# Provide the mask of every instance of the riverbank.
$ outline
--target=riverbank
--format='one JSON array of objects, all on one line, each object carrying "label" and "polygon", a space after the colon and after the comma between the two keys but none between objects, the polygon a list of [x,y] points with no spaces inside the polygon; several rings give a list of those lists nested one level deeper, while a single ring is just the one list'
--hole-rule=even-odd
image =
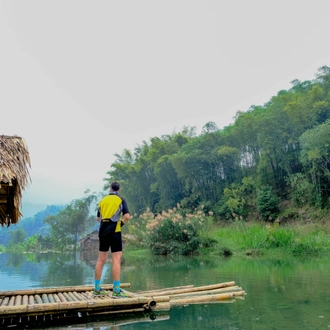
[{"label": "riverbank", "polygon": [[[194,255],[225,256],[256,256],[279,255],[297,256],[330,254],[330,222],[303,222],[287,223],[283,225],[279,225],[279,223],[251,222],[237,221],[229,223],[215,223],[210,219],[204,223],[203,228],[199,231],[199,235],[204,243],[199,246],[193,253]],[[147,244],[135,244],[136,242],[128,242],[126,249],[127,253],[137,255],[145,255],[149,250]],[[147,238],[143,241],[147,242]]]},{"label": "riverbank", "polygon": [[330,253],[330,242],[329,227],[327,224],[313,223],[300,223],[281,225],[277,223],[251,222],[243,222],[239,221],[232,224],[216,228],[211,232],[211,237],[217,241],[217,245],[212,249],[207,249],[202,253],[216,253],[224,255],[238,254],[251,255],[261,255],[278,253],[296,256],[307,255],[315,255],[319,254]]}]

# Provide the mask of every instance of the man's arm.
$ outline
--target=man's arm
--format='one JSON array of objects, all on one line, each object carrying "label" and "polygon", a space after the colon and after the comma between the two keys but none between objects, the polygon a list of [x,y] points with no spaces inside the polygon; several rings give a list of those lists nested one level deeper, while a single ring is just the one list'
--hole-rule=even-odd
[{"label": "man's arm", "polygon": [[127,223],[130,218],[131,217],[129,213],[127,213],[123,215],[122,224],[122,225],[126,223]]},{"label": "man's arm", "polygon": [[128,222],[128,221],[131,217],[129,211],[126,200],[124,199],[122,199],[123,211],[122,209],[123,215],[123,219],[122,217],[121,224],[123,225]]}]

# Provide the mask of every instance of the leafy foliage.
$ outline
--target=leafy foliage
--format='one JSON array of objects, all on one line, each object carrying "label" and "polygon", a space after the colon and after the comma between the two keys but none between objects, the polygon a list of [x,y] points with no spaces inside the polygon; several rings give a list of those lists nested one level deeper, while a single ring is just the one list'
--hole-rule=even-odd
[{"label": "leafy foliage", "polygon": [[135,237],[139,237],[134,242],[143,242],[140,247],[149,247],[153,253],[159,255],[167,255],[171,254],[180,255],[189,255],[195,253],[202,247],[208,247],[216,242],[200,234],[205,224],[206,217],[202,210],[195,211],[194,213],[185,214],[181,212],[180,208],[173,208],[156,215],[155,215],[149,210],[142,214],[133,225],[130,226],[130,231]]},{"label": "leafy foliage", "polygon": [[261,217],[265,220],[275,220],[279,212],[279,206],[278,208],[279,199],[274,193],[271,187],[267,186],[259,189],[257,199],[257,207],[260,213]]},{"label": "leafy foliage", "polygon": [[36,235],[42,235],[43,237],[49,235],[49,225],[43,222],[46,217],[50,215],[54,215],[59,214],[57,213],[65,207],[62,205],[48,205],[45,209],[41,211],[36,213],[33,217],[25,218],[15,225],[5,228],[0,227],[0,240],[6,247],[10,243],[11,237],[10,233],[15,231],[21,229],[25,232],[27,238]]},{"label": "leafy foliage", "polygon": [[92,194],[80,199],[74,200],[55,216],[52,215],[43,220],[50,225],[50,234],[53,247],[60,249],[66,249],[71,244],[76,251],[80,237],[84,234],[92,227],[95,222],[95,216],[90,216],[90,208],[96,197],[96,195]]},{"label": "leafy foliage", "polygon": [[[305,81],[293,80],[291,89],[280,91],[263,105],[253,105],[245,112],[241,111],[237,113],[234,124],[220,130],[213,121],[205,124],[200,135],[196,136],[194,128],[186,128],[181,132],[159,137],[154,137],[138,146],[133,152],[125,149],[112,165],[105,179],[107,188],[112,180],[118,180],[122,183],[123,191],[133,213],[140,215],[148,208],[155,214],[179,204],[189,213],[203,204],[213,211],[216,218],[229,220],[240,218],[248,220],[255,217],[257,210],[263,219],[274,219],[281,210],[277,206],[278,202],[290,199],[298,206],[309,204],[319,208],[329,207],[330,203],[329,181],[330,177],[330,138],[330,67],[322,66],[317,72],[314,80]],[[247,177],[251,183],[248,188],[243,181]]]}]

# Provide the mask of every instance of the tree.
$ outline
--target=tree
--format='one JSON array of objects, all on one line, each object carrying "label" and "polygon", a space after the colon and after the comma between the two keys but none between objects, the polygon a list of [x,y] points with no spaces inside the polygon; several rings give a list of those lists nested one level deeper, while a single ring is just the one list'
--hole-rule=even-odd
[{"label": "tree", "polygon": [[328,121],[311,129],[306,131],[300,138],[301,150],[301,160],[308,175],[315,189],[317,199],[322,205],[327,202],[330,195],[328,188],[330,183],[330,119]]},{"label": "tree", "polygon": [[202,134],[213,133],[219,130],[219,129],[215,122],[209,121],[211,122],[206,123],[203,127],[202,130]]},{"label": "tree", "polygon": [[51,228],[50,233],[53,245],[53,246],[62,250],[66,249],[73,244],[75,251],[80,238],[84,234],[92,227],[95,222],[95,215],[90,215],[90,208],[92,204],[96,199],[96,195],[92,194],[80,199],[74,200],[55,216],[53,215],[48,217],[43,221],[49,224]]},{"label": "tree", "polygon": [[14,245],[23,243],[27,235],[25,231],[21,228],[18,228],[18,229],[14,231],[10,231],[9,233],[11,238],[9,245],[9,246],[13,246]]}]

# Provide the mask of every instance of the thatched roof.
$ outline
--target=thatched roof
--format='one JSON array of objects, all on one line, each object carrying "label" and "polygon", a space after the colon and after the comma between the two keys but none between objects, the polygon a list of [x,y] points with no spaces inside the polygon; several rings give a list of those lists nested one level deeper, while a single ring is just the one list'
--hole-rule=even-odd
[{"label": "thatched roof", "polygon": [[31,166],[29,153],[26,145],[22,138],[17,136],[10,136],[0,135],[0,222],[1,226],[15,224],[19,221],[22,216],[20,211],[21,205],[22,192],[31,181],[28,169]]}]

